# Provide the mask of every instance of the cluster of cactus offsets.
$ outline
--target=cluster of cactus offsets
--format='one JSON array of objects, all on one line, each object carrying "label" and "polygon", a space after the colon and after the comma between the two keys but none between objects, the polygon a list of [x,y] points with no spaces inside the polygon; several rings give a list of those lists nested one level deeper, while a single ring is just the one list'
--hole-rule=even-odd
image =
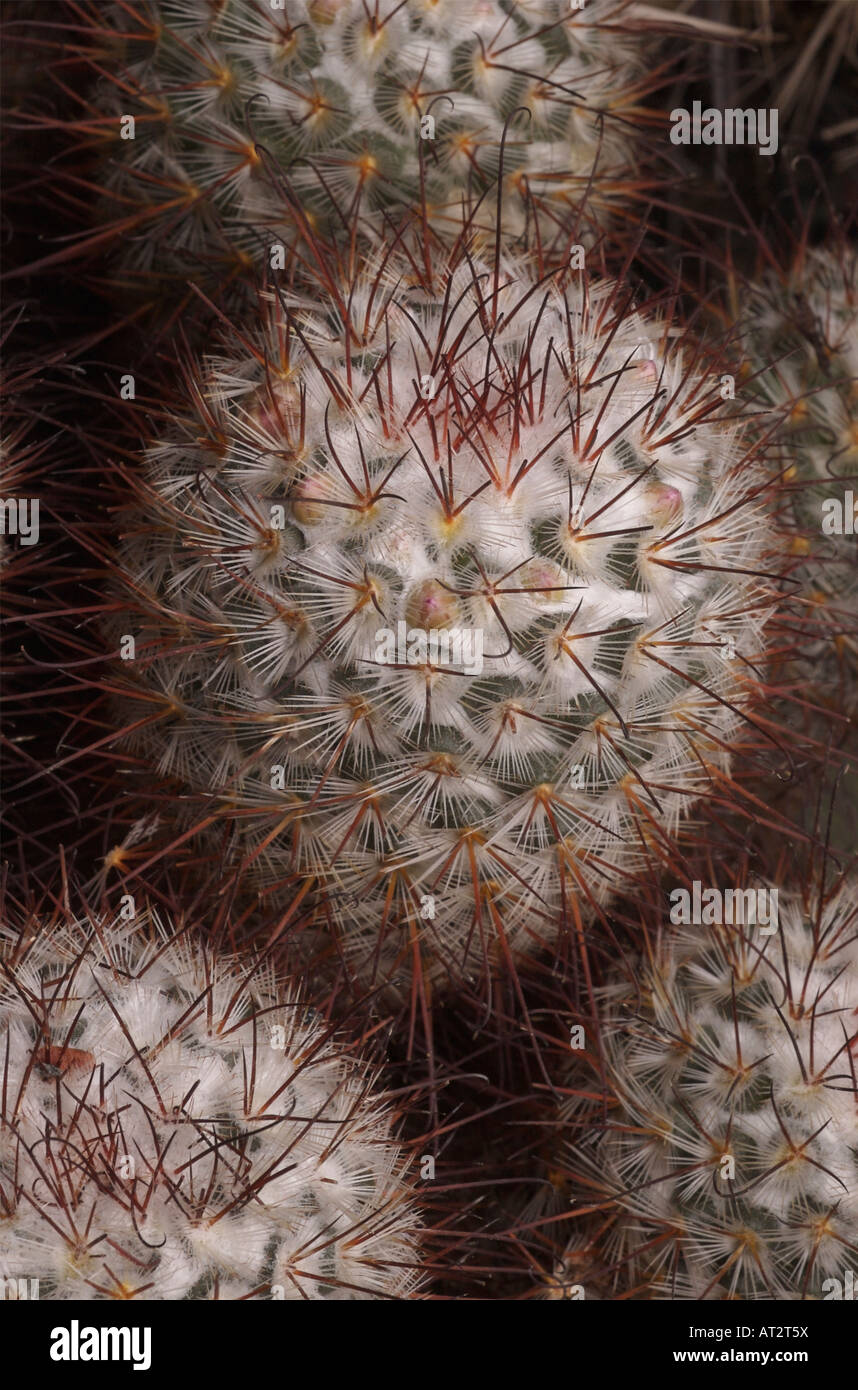
[{"label": "cluster of cactus offsets", "polygon": [[[752,925],[697,925],[661,939],[642,962],[640,976],[608,987],[604,1012],[606,1067],[611,1104],[607,1119],[571,1157],[579,1203],[616,1218],[601,1248],[602,1271],[613,1270],[614,1297],[626,1287],[645,1291],[638,1296],[674,1299],[794,1299],[824,1296],[823,1281],[840,1277],[856,1258],[858,1218],[858,882],[852,877],[824,896],[780,895],[776,931]],[[577,1243],[567,1262],[587,1291]],[[581,1109],[577,1101],[568,1103],[570,1115]]]},{"label": "cluster of cactus offsets", "polygon": [[0,1119],[0,1273],[9,1278],[26,1269],[52,1299],[355,1299],[407,1297],[415,1287],[419,1218],[409,1189],[403,1152],[393,1134],[393,1110],[375,1090],[372,1076],[264,962],[215,955],[198,940],[168,932],[152,917],[136,925],[86,917],[5,929],[0,940],[0,1045],[3,1079]]},{"label": "cluster of cactus offsets", "polygon": [[0,711],[0,1299],[211,1301],[589,1301],[590,1337],[611,1302],[854,1301],[858,1253],[858,521],[858,208],[844,205],[853,117],[841,85],[857,32],[845,0],[827,0],[815,18],[780,0],[399,0],[9,0],[1,5],[3,83],[4,283],[15,282],[3,347]]},{"label": "cluster of cactus offsets", "polygon": [[110,163],[104,180],[114,217],[138,228],[124,239],[123,256],[131,272],[169,273],[208,261],[262,264],[272,242],[292,243],[296,231],[289,198],[296,197],[317,229],[339,232],[344,209],[395,216],[418,209],[439,230],[459,230],[465,217],[475,233],[491,231],[496,216],[498,175],[503,172],[503,228],[510,236],[565,246],[582,205],[580,236],[591,234],[629,188],[645,184],[635,167],[643,99],[653,84],[650,45],[624,31],[625,0],[591,0],[581,9],[559,0],[409,0],[367,5],[347,0],[286,0],[280,8],[234,0],[157,0],[152,4],[83,7],[81,47],[93,46],[99,79],[81,127],[88,139],[110,144]]},{"label": "cluster of cactus offsets", "polygon": [[203,797],[201,818],[234,826],[235,852],[262,886],[316,883],[350,960],[379,974],[418,955],[437,974],[474,974],[496,943],[517,951],[552,939],[563,920],[579,925],[651,856],[668,856],[674,833],[743,735],[779,566],[781,541],[767,519],[768,479],[734,422],[721,420],[720,377],[705,358],[671,339],[672,327],[635,312],[622,288],[575,271],[538,281],[527,262],[453,260],[434,266],[430,285],[407,258],[389,254],[368,265],[329,307],[270,299],[254,331],[190,379],[188,399],[149,449],[138,511],[126,520],[119,568],[129,586],[116,643],[133,636],[134,658],[116,664],[132,698],[124,713],[147,765]]},{"label": "cluster of cactus offsets", "polygon": [[751,389],[760,405],[781,417],[785,459],[793,479],[796,518],[803,531],[816,537],[809,563],[808,622],[819,627],[822,636],[834,642],[838,658],[854,667],[858,651],[858,410],[858,252],[845,244],[804,250],[786,273],[772,268],[755,284],[745,303],[742,322],[743,344],[752,373]]}]

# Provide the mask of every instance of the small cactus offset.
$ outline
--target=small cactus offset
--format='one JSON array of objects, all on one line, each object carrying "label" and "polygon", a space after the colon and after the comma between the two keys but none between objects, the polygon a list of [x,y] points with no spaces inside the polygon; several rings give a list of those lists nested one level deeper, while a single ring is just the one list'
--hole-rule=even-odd
[{"label": "small cactus offset", "polygon": [[392,1132],[392,1110],[375,1091],[372,1078],[261,962],[220,956],[187,935],[171,936],[152,917],[137,926],[87,917],[50,923],[29,919],[23,929],[4,928],[0,940],[0,1049],[4,1079],[0,1123],[0,1273],[10,1279],[24,1271],[39,1280],[40,1297],[54,1299],[406,1299],[415,1289],[419,1223],[405,1180],[405,1163]]},{"label": "small cactus offset", "polygon": [[806,598],[807,624],[835,645],[838,660],[848,659],[853,672],[858,661],[858,354],[858,251],[844,241],[826,247],[802,250],[787,270],[769,269],[753,287],[744,304],[739,330],[752,374],[751,390],[756,402],[782,422],[780,434],[794,495],[796,519],[811,547]]},{"label": "small cactus offset", "polygon": [[605,998],[606,1062],[611,1105],[606,1132],[579,1147],[572,1159],[580,1205],[616,1214],[615,1225],[600,1254],[614,1273],[615,1293],[634,1286],[666,1299],[796,1299],[825,1297],[824,1284],[855,1265],[858,1204],[858,882],[853,877],[826,896],[806,901],[799,894],[775,894],[777,926],[700,924],[664,938],[645,960],[642,977],[615,986]]},{"label": "small cactus offset", "polygon": [[744,735],[778,571],[780,539],[766,517],[770,486],[734,422],[721,423],[720,377],[694,348],[672,342],[672,329],[635,313],[623,288],[576,271],[539,281],[528,262],[479,263],[466,256],[436,265],[428,284],[409,257],[387,253],[334,293],[327,312],[309,300],[269,300],[254,331],[190,379],[188,399],[153,445],[116,568],[127,583],[117,642],[137,758],[193,793],[188,812],[234,835],[233,851],[262,886],[318,886],[351,960],[377,971],[416,957],[456,977],[484,964],[492,944],[526,950],[587,915],[664,847]]},{"label": "small cactus offset", "polygon": [[267,262],[270,242],[292,243],[295,230],[290,200],[297,197],[315,229],[341,235],[343,212],[421,212],[437,230],[460,230],[464,216],[477,234],[491,230],[496,212],[495,183],[504,166],[503,230],[534,242],[533,211],[537,209],[541,243],[564,246],[581,206],[581,233],[591,233],[631,191],[644,186],[634,155],[641,138],[637,115],[654,78],[646,66],[655,42],[624,24],[625,0],[592,0],[579,10],[560,0],[413,0],[376,6],[337,0],[285,0],[283,5],[253,5],[241,0],[157,0],[151,4],[76,7],[78,25],[100,75],[80,135],[88,143],[109,144],[105,215],[124,227],[122,256],[132,279],[142,272],[159,277],[231,261],[238,270]]}]

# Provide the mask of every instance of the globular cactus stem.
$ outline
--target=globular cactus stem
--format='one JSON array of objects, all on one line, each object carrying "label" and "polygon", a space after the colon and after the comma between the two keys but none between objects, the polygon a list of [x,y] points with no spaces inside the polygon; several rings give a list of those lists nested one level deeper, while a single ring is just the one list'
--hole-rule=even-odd
[{"label": "globular cactus stem", "polygon": [[393,1133],[393,1110],[378,1093],[372,1076],[303,1004],[294,988],[277,980],[265,962],[216,955],[200,941],[165,931],[153,917],[132,925],[93,916],[4,927],[0,939],[0,1052],[4,1077],[0,1121],[0,1272],[6,1279],[37,1278],[41,1299],[358,1299],[410,1297],[416,1287],[419,1221],[406,1178],[407,1163]]},{"label": "globular cactus stem", "polygon": [[[776,930],[738,922],[692,925],[663,937],[643,962],[637,979],[618,982],[603,997],[608,1085],[612,1101],[608,1120],[571,1156],[578,1204],[616,1215],[614,1229],[601,1247],[601,1264],[613,1270],[614,1294],[635,1286],[660,1299],[825,1299],[855,1264],[858,1246],[858,883],[853,876],[826,894],[776,893]],[[585,1121],[580,1100],[568,1106],[578,1125]]]},{"label": "globular cactus stem", "polygon": [[242,342],[188,375],[188,398],[152,445],[116,569],[128,582],[117,646],[132,640],[135,657],[120,664],[138,757],[189,792],[188,812],[233,834],[232,850],[263,888],[314,884],[349,960],[380,976],[415,963],[453,978],[478,970],[493,951],[526,950],[581,922],[669,845],[697,799],[728,771],[733,745],[750,725],[759,656],[783,558],[767,514],[771,484],[736,424],[721,421],[720,376],[697,346],[673,343],[673,328],[635,313],[626,290],[576,269],[539,279],[533,264],[500,257],[491,265],[457,253],[422,270],[417,257],[389,248],[367,261],[351,283],[332,281],[326,309],[310,293],[269,299]]},{"label": "globular cactus stem", "polygon": [[779,422],[781,445],[797,523],[808,555],[801,599],[808,636],[804,650],[812,659],[825,658],[821,666],[823,688],[837,688],[837,667],[847,670],[851,685],[858,670],[858,249],[844,239],[832,239],[829,245],[812,249],[802,246],[788,265],[768,268],[744,297],[739,327],[751,380],[748,388],[756,407]]},{"label": "globular cactus stem", "polygon": [[286,0],[282,6],[245,4],[243,0],[156,0],[151,4],[74,6],[74,38],[100,75],[79,128],[82,142],[101,145],[110,156],[102,180],[109,198],[99,217],[106,226],[115,217],[127,284],[183,282],[188,273],[246,273],[278,243],[290,246],[295,234],[289,199],[296,196],[317,231],[341,235],[343,213],[394,218],[416,212],[440,232],[457,233],[465,220],[475,237],[492,233],[496,206],[493,184],[503,176],[504,227],[510,236],[564,246],[574,225],[589,236],[648,184],[639,171],[646,93],[653,87],[653,25],[635,31],[624,0],[591,0],[580,10],[560,0],[502,3],[498,0],[413,0],[387,5]]}]

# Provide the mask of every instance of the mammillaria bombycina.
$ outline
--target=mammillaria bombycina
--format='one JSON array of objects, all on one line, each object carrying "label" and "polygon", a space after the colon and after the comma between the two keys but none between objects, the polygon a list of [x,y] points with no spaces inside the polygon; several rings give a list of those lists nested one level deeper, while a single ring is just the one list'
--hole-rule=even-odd
[{"label": "mammillaria bombycina", "polygon": [[[824,896],[776,893],[776,924],[693,925],[663,939],[643,963],[640,978],[619,983],[605,995],[606,1071],[612,1102],[606,1127],[600,1123],[570,1161],[582,1207],[594,1202],[604,1221],[613,1207],[617,1220],[601,1246],[601,1264],[613,1270],[618,1291],[637,1286],[657,1298],[775,1300],[835,1297],[855,1259],[858,1197],[858,884],[852,877]],[[580,1100],[569,1104],[580,1125],[584,1120]]]},{"label": "mammillaria bombycina", "polygon": [[38,1279],[42,1299],[357,1299],[409,1297],[417,1284],[418,1219],[406,1181],[403,1154],[392,1133],[393,1111],[375,1089],[372,1077],[264,962],[221,956],[186,934],[171,936],[152,918],[133,926],[92,916],[49,923],[30,919],[22,929],[4,928],[0,944],[0,1039],[4,1077],[0,1137],[0,1274]]},{"label": "mammillaria bombycina", "polygon": [[673,342],[674,329],[636,313],[624,288],[573,269],[541,280],[527,262],[478,263],[465,252],[425,271],[403,250],[377,254],[347,285],[329,281],[326,309],[309,296],[267,298],[254,327],[186,377],[186,392],[151,445],[115,569],[126,584],[116,636],[136,759],[181,786],[183,813],[227,833],[227,850],[265,890],[312,886],[349,959],[380,977],[408,962],[460,977],[495,951],[527,949],[580,922],[669,844],[692,805],[727,770],[757,685],[754,670],[784,559],[767,513],[771,483],[736,424],[720,418],[720,378],[697,348]]},{"label": "mammillaria bombycina", "polygon": [[269,6],[238,0],[155,0],[143,3],[75,6],[74,39],[97,75],[85,115],[69,128],[85,148],[102,147],[108,157],[102,181],[107,194],[98,217],[106,229],[114,218],[126,285],[179,284],[208,270],[228,277],[267,260],[271,243],[292,244],[295,228],[290,201],[296,197],[316,229],[340,236],[345,211],[395,218],[418,210],[439,232],[458,233],[465,218],[476,236],[491,235],[496,211],[495,185],[503,168],[503,227],[510,237],[535,239],[564,248],[574,224],[588,237],[647,184],[640,172],[640,148],[647,121],[643,102],[653,83],[653,17],[645,27],[631,21],[626,0],[592,0],[582,9],[554,0],[507,4],[496,0],[414,0],[386,5],[295,0]]}]

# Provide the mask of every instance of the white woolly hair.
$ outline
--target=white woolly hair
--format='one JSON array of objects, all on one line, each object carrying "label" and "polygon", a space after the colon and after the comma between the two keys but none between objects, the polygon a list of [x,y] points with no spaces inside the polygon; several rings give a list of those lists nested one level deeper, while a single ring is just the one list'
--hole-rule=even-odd
[{"label": "white woolly hair", "polygon": [[0,1120],[0,1275],[38,1279],[42,1299],[407,1299],[417,1287],[418,1219],[405,1178],[406,1165],[393,1133],[393,1111],[376,1089],[376,1081],[264,962],[216,955],[201,941],[171,934],[152,916],[133,926],[92,917],[3,929],[0,933],[0,1051],[3,1080]]}]

